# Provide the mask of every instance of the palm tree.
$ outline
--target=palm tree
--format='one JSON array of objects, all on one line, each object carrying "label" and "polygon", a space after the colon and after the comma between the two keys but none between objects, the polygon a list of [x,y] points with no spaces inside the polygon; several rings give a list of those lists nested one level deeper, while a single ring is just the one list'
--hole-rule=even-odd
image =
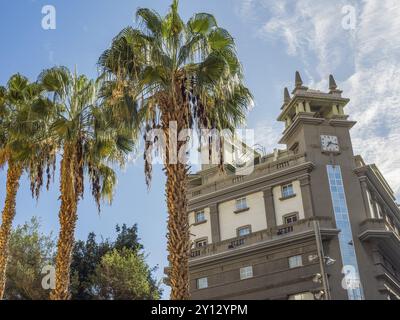
[{"label": "palm tree", "polygon": [[30,174],[32,195],[38,198],[40,189],[43,183],[43,175],[45,167],[48,180],[47,187],[49,186],[50,178],[55,159],[55,151],[46,139],[46,125],[48,118],[45,111],[37,106],[43,91],[38,83],[29,83],[28,79],[17,74],[11,77],[6,88],[0,88],[0,167],[7,163],[8,165],[6,185],[6,197],[2,217],[2,221],[0,229],[0,300],[4,295],[6,271],[8,256],[8,245],[12,224],[16,211],[16,196],[19,186],[20,177],[25,169]]},{"label": "palm tree", "polygon": [[99,208],[101,198],[107,198],[111,203],[116,177],[114,171],[106,163],[117,163],[121,165],[125,162],[125,155],[132,150],[132,141],[124,131],[119,129],[112,117],[112,113],[99,103],[97,96],[99,81],[88,80],[85,76],[70,72],[67,68],[61,67],[44,70],[39,77],[39,81],[47,91],[49,101],[53,106],[53,121],[50,127],[50,136],[62,150],[60,173],[60,194],[61,204],[59,212],[60,229],[57,247],[56,266],[56,288],[51,294],[51,299],[58,300],[70,299],[69,287],[71,255],[74,243],[74,232],[77,220],[77,206],[84,193],[84,176],[87,171],[91,184],[92,194]]},{"label": "palm tree", "polygon": [[[236,54],[234,40],[228,31],[218,26],[216,20],[212,15],[205,13],[197,13],[185,24],[178,15],[178,1],[174,0],[168,13],[164,18],[151,9],[138,9],[136,13],[138,23],[137,27],[128,27],[122,30],[113,41],[110,48],[103,53],[99,60],[99,64],[105,75],[103,93],[106,103],[115,110],[127,103],[136,105],[134,128],[148,132],[152,129],[161,129],[164,134],[164,141],[169,141],[169,123],[175,121],[178,133],[183,129],[232,129],[244,121],[247,108],[252,99],[251,92],[244,86],[240,62]],[[168,220],[169,280],[172,288],[171,299],[189,299],[188,270],[188,262],[190,247],[186,192],[189,167],[186,162],[172,163],[169,159],[170,147],[167,142],[164,158],[164,170],[167,178],[166,189]],[[145,157],[145,174],[148,187],[151,179],[151,157]],[[175,150],[180,150],[185,142],[178,142]],[[146,141],[146,150],[151,149],[153,143]],[[222,160],[219,168],[223,169]]]}]

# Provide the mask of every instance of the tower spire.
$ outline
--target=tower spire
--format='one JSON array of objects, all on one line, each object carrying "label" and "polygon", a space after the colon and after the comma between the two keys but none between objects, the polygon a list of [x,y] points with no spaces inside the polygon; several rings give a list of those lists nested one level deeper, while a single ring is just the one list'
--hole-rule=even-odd
[{"label": "tower spire", "polygon": [[309,89],[307,87],[303,85],[303,81],[299,72],[300,71],[296,71],[295,74],[295,87],[292,93],[295,94],[297,90],[305,90]]},{"label": "tower spire", "polygon": [[329,76],[329,88],[332,92],[333,91],[337,89],[337,85],[335,80],[332,74],[330,75]]},{"label": "tower spire", "polygon": [[286,104],[290,102],[291,98],[287,87],[285,87],[284,90],[284,103]]},{"label": "tower spire", "polygon": [[295,87],[297,88],[301,88],[303,84],[303,82],[300,74],[299,71],[296,71],[295,76]]},{"label": "tower spire", "polygon": [[329,76],[329,93],[332,94],[339,94],[339,96],[342,92],[342,91],[338,89],[336,82],[332,74],[330,75]]}]

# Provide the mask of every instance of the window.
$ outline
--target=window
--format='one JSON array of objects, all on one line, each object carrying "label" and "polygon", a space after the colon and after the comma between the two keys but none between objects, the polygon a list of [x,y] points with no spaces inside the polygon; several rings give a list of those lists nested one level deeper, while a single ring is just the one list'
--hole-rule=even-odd
[{"label": "window", "polygon": [[302,257],[301,255],[297,255],[295,256],[289,257],[288,262],[289,260],[289,268],[293,268],[300,267],[303,265],[302,261]]},{"label": "window", "polygon": [[246,198],[241,198],[236,200],[236,209],[237,211],[247,209],[248,207],[247,208],[247,203]]},{"label": "window", "polygon": [[387,215],[389,214],[385,214],[384,218],[385,218],[387,225],[393,228],[394,226],[393,220],[392,218]]},{"label": "window", "polygon": [[379,219],[382,219],[383,218],[382,209],[380,205],[378,205],[380,204],[376,202],[376,211]]},{"label": "window", "polygon": [[298,221],[298,214],[296,213],[292,214],[290,214],[284,217],[284,224],[290,224],[294,223]]},{"label": "window", "polygon": [[195,247],[198,248],[204,247],[207,246],[207,239],[201,239],[196,241],[195,242]]},{"label": "window", "polygon": [[252,266],[246,266],[248,267],[244,267],[240,269],[240,278],[241,280],[248,279],[253,277],[253,270]]},{"label": "window", "polygon": [[304,293],[293,294],[295,295],[290,295],[288,298],[288,300],[314,300],[314,297],[312,293],[310,292],[302,292]]},{"label": "window", "polygon": [[295,195],[294,193],[293,184],[290,184],[282,186],[282,198],[286,198],[291,197]]},{"label": "window", "polygon": [[241,227],[237,229],[237,233],[239,237],[245,236],[251,233],[251,227],[249,226],[243,226],[245,227]]},{"label": "window", "polygon": [[205,216],[205,215],[204,211],[198,211],[200,212],[196,212],[195,215],[195,222],[198,223],[206,221]]},{"label": "window", "polygon": [[197,279],[197,289],[204,289],[208,287],[208,278],[206,277],[202,278]]},{"label": "window", "polygon": [[375,218],[375,215],[373,205],[373,201],[370,193],[367,189],[366,194],[367,192],[367,197],[370,211],[371,217],[371,218]]},{"label": "window", "polygon": [[339,234],[339,246],[342,258],[343,265],[349,265],[353,267],[352,276],[354,285],[348,286],[347,291],[349,300],[363,300],[364,296],[362,286],[360,281],[358,265],[355,251],[352,231],[349,216],[341,170],[341,166],[327,165],[327,170],[332,201],[332,205],[334,210],[335,221],[338,227],[341,231]]}]

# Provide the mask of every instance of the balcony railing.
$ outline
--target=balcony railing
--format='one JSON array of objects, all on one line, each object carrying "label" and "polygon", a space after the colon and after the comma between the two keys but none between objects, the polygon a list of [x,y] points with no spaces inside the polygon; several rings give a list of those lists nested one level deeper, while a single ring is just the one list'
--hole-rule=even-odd
[{"label": "balcony railing", "polygon": [[281,235],[293,232],[294,228],[291,224],[290,226],[284,227],[277,230],[277,235]]},{"label": "balcony railing", "polygon": [[228,249],[233,249],[244,245],[245,243],[245,238],[241,238],[234,240],[228,245]]},{"label": "balcony railing", "polygon": [[330,230],[335,229],[332,219],[328,217],[316,217],[314,218],[300,220],[295,223],[288,225],[283,225],[255,232],[246,236],[229,239],[217,243],[213,243],[201,248],[196,248],[191,251],[191,258],[194,259],[225,252],[230,252],[243,247],[258,243],[280,239],[304,232],[311,231],[313,230],[313,225],[312,221],[315,219],[319,220],[321,230],[326,229]]}]

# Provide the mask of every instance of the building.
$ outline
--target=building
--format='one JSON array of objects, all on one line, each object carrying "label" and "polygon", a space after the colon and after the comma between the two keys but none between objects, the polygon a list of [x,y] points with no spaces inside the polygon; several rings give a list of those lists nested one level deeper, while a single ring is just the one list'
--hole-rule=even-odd
[{"label": "building", "polygon": [[254,171],[249,175],[239,176],[228,165],[225,173],[221,174],[215,166],[206,166],[198,173],[191,175],[188,193],[189,205],[189,217],[193,245],[190,262],[190,286],[192,299],[400,299],[400,210],[395,201],[394,193],[376,166],[365,164],[361,156],[354,155],[349,131],[357,122],[349,120],[344,110],[349,101],[337,87],[334,78],[330,75],[329,92],[312,90],[304,86],[299,73],[296,72],[295,87],[291,96],[285,87],[284,102],[278,120],[285,123],[285,129],[279,142],[287,146],[286,150],[277,150],[272,154],[258,156],[255,160]]}]

